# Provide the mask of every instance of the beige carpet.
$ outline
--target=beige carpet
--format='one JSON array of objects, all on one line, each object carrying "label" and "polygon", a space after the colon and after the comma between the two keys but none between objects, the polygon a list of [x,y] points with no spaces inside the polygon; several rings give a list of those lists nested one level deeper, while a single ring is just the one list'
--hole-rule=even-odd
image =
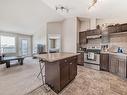
[{"label": "beige carpet", "polygon": [[6,66],[4,65],[0,65],[0,95],[23,95],[27,93],[40,86],[41,85],[41,81],[36,77],[39,71],[39,64],[37,64],[37,60],[33,60],[32,58],[27,58],[24,60],[24,64],[23,66],[19,65],[14,65],[10,67],[12,68],[6,68]]},{"label": "beige carpet", "polygon": [[[58,94],[61,95],[127,95],[127,80],[124,80],[116,76],[106,72],[98,71],[90,69],[83,67],[78,67],[78,74],[74,81],[67,86],[61,93]],[[37,89],[28,94],[29,95],[58,95],[55,93],[51,90],[50,92],[46,92],[44,88],[42,87],[41,87]]]}]

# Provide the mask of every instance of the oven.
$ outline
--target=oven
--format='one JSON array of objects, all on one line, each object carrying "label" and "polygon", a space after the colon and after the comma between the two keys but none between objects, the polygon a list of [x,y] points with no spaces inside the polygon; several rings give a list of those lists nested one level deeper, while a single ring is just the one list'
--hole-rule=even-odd
[{"label": "oven", "polygon": [[90,65],[90,67],[93,67],[97,69],[98,71],[100,67],[100,51],[102,50],[98,49],[87,49],[85,53],[84,54],[84,58],[85,64]]},{"label": "oven", "polygon": [[97,57],[95,53],[91,52],[88,52],[87,55],[87,60],[96,61],[96,57]]},{"label": "oven", "polygon": [[91,52],[86,52],[84,55],[84,61],[89,64],[96,64],[94,65],[99,64],[100,64],[100,54],[99,53]]}]

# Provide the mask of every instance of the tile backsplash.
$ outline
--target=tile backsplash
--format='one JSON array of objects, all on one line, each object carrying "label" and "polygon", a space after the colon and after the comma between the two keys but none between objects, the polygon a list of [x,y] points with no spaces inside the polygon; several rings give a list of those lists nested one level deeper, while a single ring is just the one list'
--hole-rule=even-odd
[{"label": "tile backsplash", "polygon": [[119,35],[114,35],[110,37],[110,41],[109,46],[110,51],[116,52],[119,46],[120,47],[122,48],[124,53],[127,53],[127,35],[125,34],[121,34]]}]

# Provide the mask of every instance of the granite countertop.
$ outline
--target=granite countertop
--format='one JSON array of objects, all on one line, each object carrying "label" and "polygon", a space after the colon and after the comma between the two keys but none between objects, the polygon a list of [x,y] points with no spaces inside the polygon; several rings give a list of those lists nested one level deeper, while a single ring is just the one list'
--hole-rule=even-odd
[{"label": "granite countertop", "polygon": [[80,54],[78,53],[67,53],[64,52],[60,53],[53,53],[43,54],[33,55],[36,57],[44,60],[50,62],[52,62],[64,59],[70,57],[76,56]]},{"label": "granite countertop", "polygon": [[112,54],[116,55],[127,56],[127,53],[123,53],[111,52],[102,52],[100,53],[107,54]]}]

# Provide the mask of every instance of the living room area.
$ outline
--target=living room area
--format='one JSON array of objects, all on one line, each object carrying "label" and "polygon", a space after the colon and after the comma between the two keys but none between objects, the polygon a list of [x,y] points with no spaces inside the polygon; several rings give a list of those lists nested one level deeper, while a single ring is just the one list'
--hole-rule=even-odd
[{"label": "living room area", "polygon": [[[11,1],[6,0],[2,0],[1,2],[0,0],[0,11],[1,15],[0,16],[0,53],[1,59],[6,59],[1,61],[0,64],[0,95],[23,95],[27,94],[35,89],[36,89],[42,85],[41,76],[38,77],[39,71],[40,73],[40,68],[38,63],[38,59],[33,59],[32,55],[37,53],[38,46],[46,46],[44,51],[47,51],[47,36],[48,38],[47,31],[47,24],[48,22],[57,21],[61,20],[61,17],[40,0],[37,1],[33,0],[9,0]],[[23,64],[18,64],[21,63],[21,60],[23,60]],[[9,63],[10,61],[10,65],[8,67],[7,63]],[[42,52],[40,51],[38,51],[38,52]],[[48,15],[51,14],[53,15]]]},{"label": "living room area", "polygon": [[41,81],[37,76],[39,72],[39,68],[38,61],[37,59],[33,59],[32,56],[33,52],[32,43],[32,35],[25,34],[1,31],[0,34],[0,85],[0,95],[23,95],[40,86],[41,85]]}]

